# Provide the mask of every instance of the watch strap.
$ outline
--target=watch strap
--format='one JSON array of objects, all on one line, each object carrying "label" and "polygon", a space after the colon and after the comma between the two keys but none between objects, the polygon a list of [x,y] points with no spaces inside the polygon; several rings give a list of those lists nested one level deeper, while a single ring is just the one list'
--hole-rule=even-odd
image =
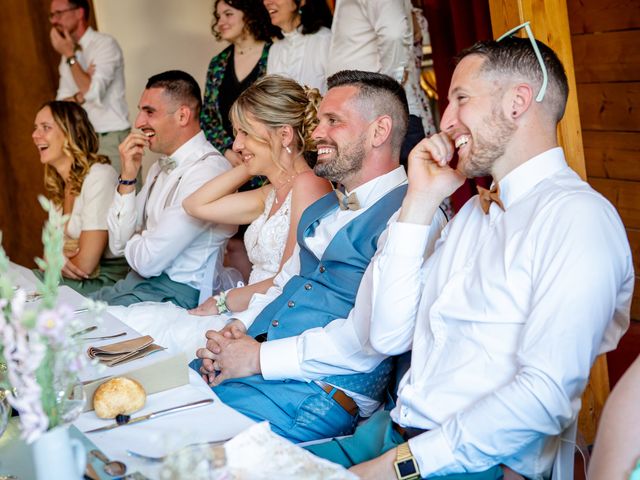
[{"label": "watch strap", "polygon": [[394,463],[394,467],[397,479],[400,480],[416,480],[421,478],[421,477],[417,463],[410,449],[408,441],[397,446],[396,455],[396,459]]}]

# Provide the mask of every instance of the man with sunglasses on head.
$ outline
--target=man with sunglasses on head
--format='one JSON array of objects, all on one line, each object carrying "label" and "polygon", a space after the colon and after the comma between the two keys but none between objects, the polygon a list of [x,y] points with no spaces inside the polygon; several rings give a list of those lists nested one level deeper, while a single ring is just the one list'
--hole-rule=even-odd
[{"label": "man with sunglasses on head", "polygon": [[49,19],[52,25],[50,36],[53,48],[62,56],[59,66],[60,79],[56,99],[78,102],[86,110],[90,120],[99,137],[100,143],[99,153],[109,157],[114,167],[120,174],[121,170],[118,147],[130,131],[127,106],[125,98],[124,63],[122,52],[116,40],[109,35],[97,32],[89,26],[90,9],[88,0],[51,0]]},{"label": "man with sunglasses on head", "polygon": [[[371,344],[378,352],[394,356],[412,349],[411,367],[400,382],[396,407],[390,412],[379,412],[351,437],[308,448],[315,453],[350,467],[362,478],[409,479],[437,477],[451,479],[499,479],[507,468],[527,478],[548,478],[563,432],[575,422],[591,367],[597,355],[612,350],[628,325],[634,277],[630,250],[623,226],[614,207],[569,168],[556,138],[557,126],[564,113],[568,91],[564,68],[553,51],[540,42],[532,49],[534,39],[508,38],[500,41],[481,42],[460,53],[449,91],[449,104],[441,120],[442,131],[417,145],[409,157],[408,191],[397,223],[390,226],[388,241],[374,264]],[[425,262],[423,252],[427,229],[439,204],[469,177],[492,175],[493,187],[470,199],[447,226],[433,254]],[[457,150],[458,162],[455,168],[449,165]]]}]

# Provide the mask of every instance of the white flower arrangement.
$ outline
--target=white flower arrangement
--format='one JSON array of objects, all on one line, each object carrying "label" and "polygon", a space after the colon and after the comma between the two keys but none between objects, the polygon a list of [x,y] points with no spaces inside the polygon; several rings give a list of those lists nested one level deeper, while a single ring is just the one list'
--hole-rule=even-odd
[{"label": "white flower arrangement", "polygon": [[[81,341],[72,334],[83,327],[70,306],[57,305],[58,285],[65,259],[63,254],[64,226],[69,217],[61,214],[50,201],[40,195],[39,201],[49,216],[42,233],[44,249],[44,259],[37,258],[36,263],[44,272],[44,281],[38,281],[37,294],[39,302],[29,305],[27,291],[12,284],[9,273],[9,260],[0,245],[0,363],[6,364],[6,375],[0,387],[7,389],[7,401],[19,412],[22,436],[28,443],[35,441],[42,433],[73,420],[82,410],[83,402],[73,397],[73,390],[77,389],[77,376],[88,360],[83,351]],[[94,311],[101,309],[100,304],[94,302],[88,307]]]}]

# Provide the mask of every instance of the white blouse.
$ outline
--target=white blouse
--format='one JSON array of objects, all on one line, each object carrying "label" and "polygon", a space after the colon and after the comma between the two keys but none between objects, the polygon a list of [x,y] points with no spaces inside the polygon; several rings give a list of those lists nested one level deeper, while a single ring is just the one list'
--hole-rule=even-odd
[{"label": "white blouse", "polygon": [[316,33],[303,35],[299,26],[297,30],[287,33],[283,32],[284,38],[276,41],[270,49],[267,64],[267,74],[278,74],[292,78],[302,85],[318,88],[323,95],[326,91],[326,70],[331,39],[331,30],[323,26]]},{"label": "white blouse", "polygon": [[66,237],[77,240],[83,230],[107,230],[107,215],[114,196],[118,175],[114,168],[110,165],[97,163],[92,165],[83,182],[80,193],[75,200],[71,214],[66,226]]}]

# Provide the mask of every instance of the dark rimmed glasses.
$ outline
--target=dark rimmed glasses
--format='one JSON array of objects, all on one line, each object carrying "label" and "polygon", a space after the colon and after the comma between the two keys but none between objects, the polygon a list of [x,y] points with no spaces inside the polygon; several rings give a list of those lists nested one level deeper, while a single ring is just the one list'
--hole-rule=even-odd
[{"label": "dark rimmed glasses", "polygon": [[64,13],[78,9],[79,8],[81,8],[77,6],[73,6],[66,9],[53,11],[48,15],[49,20],[54,20],[52,19],[57,18],[60,16]]}]

